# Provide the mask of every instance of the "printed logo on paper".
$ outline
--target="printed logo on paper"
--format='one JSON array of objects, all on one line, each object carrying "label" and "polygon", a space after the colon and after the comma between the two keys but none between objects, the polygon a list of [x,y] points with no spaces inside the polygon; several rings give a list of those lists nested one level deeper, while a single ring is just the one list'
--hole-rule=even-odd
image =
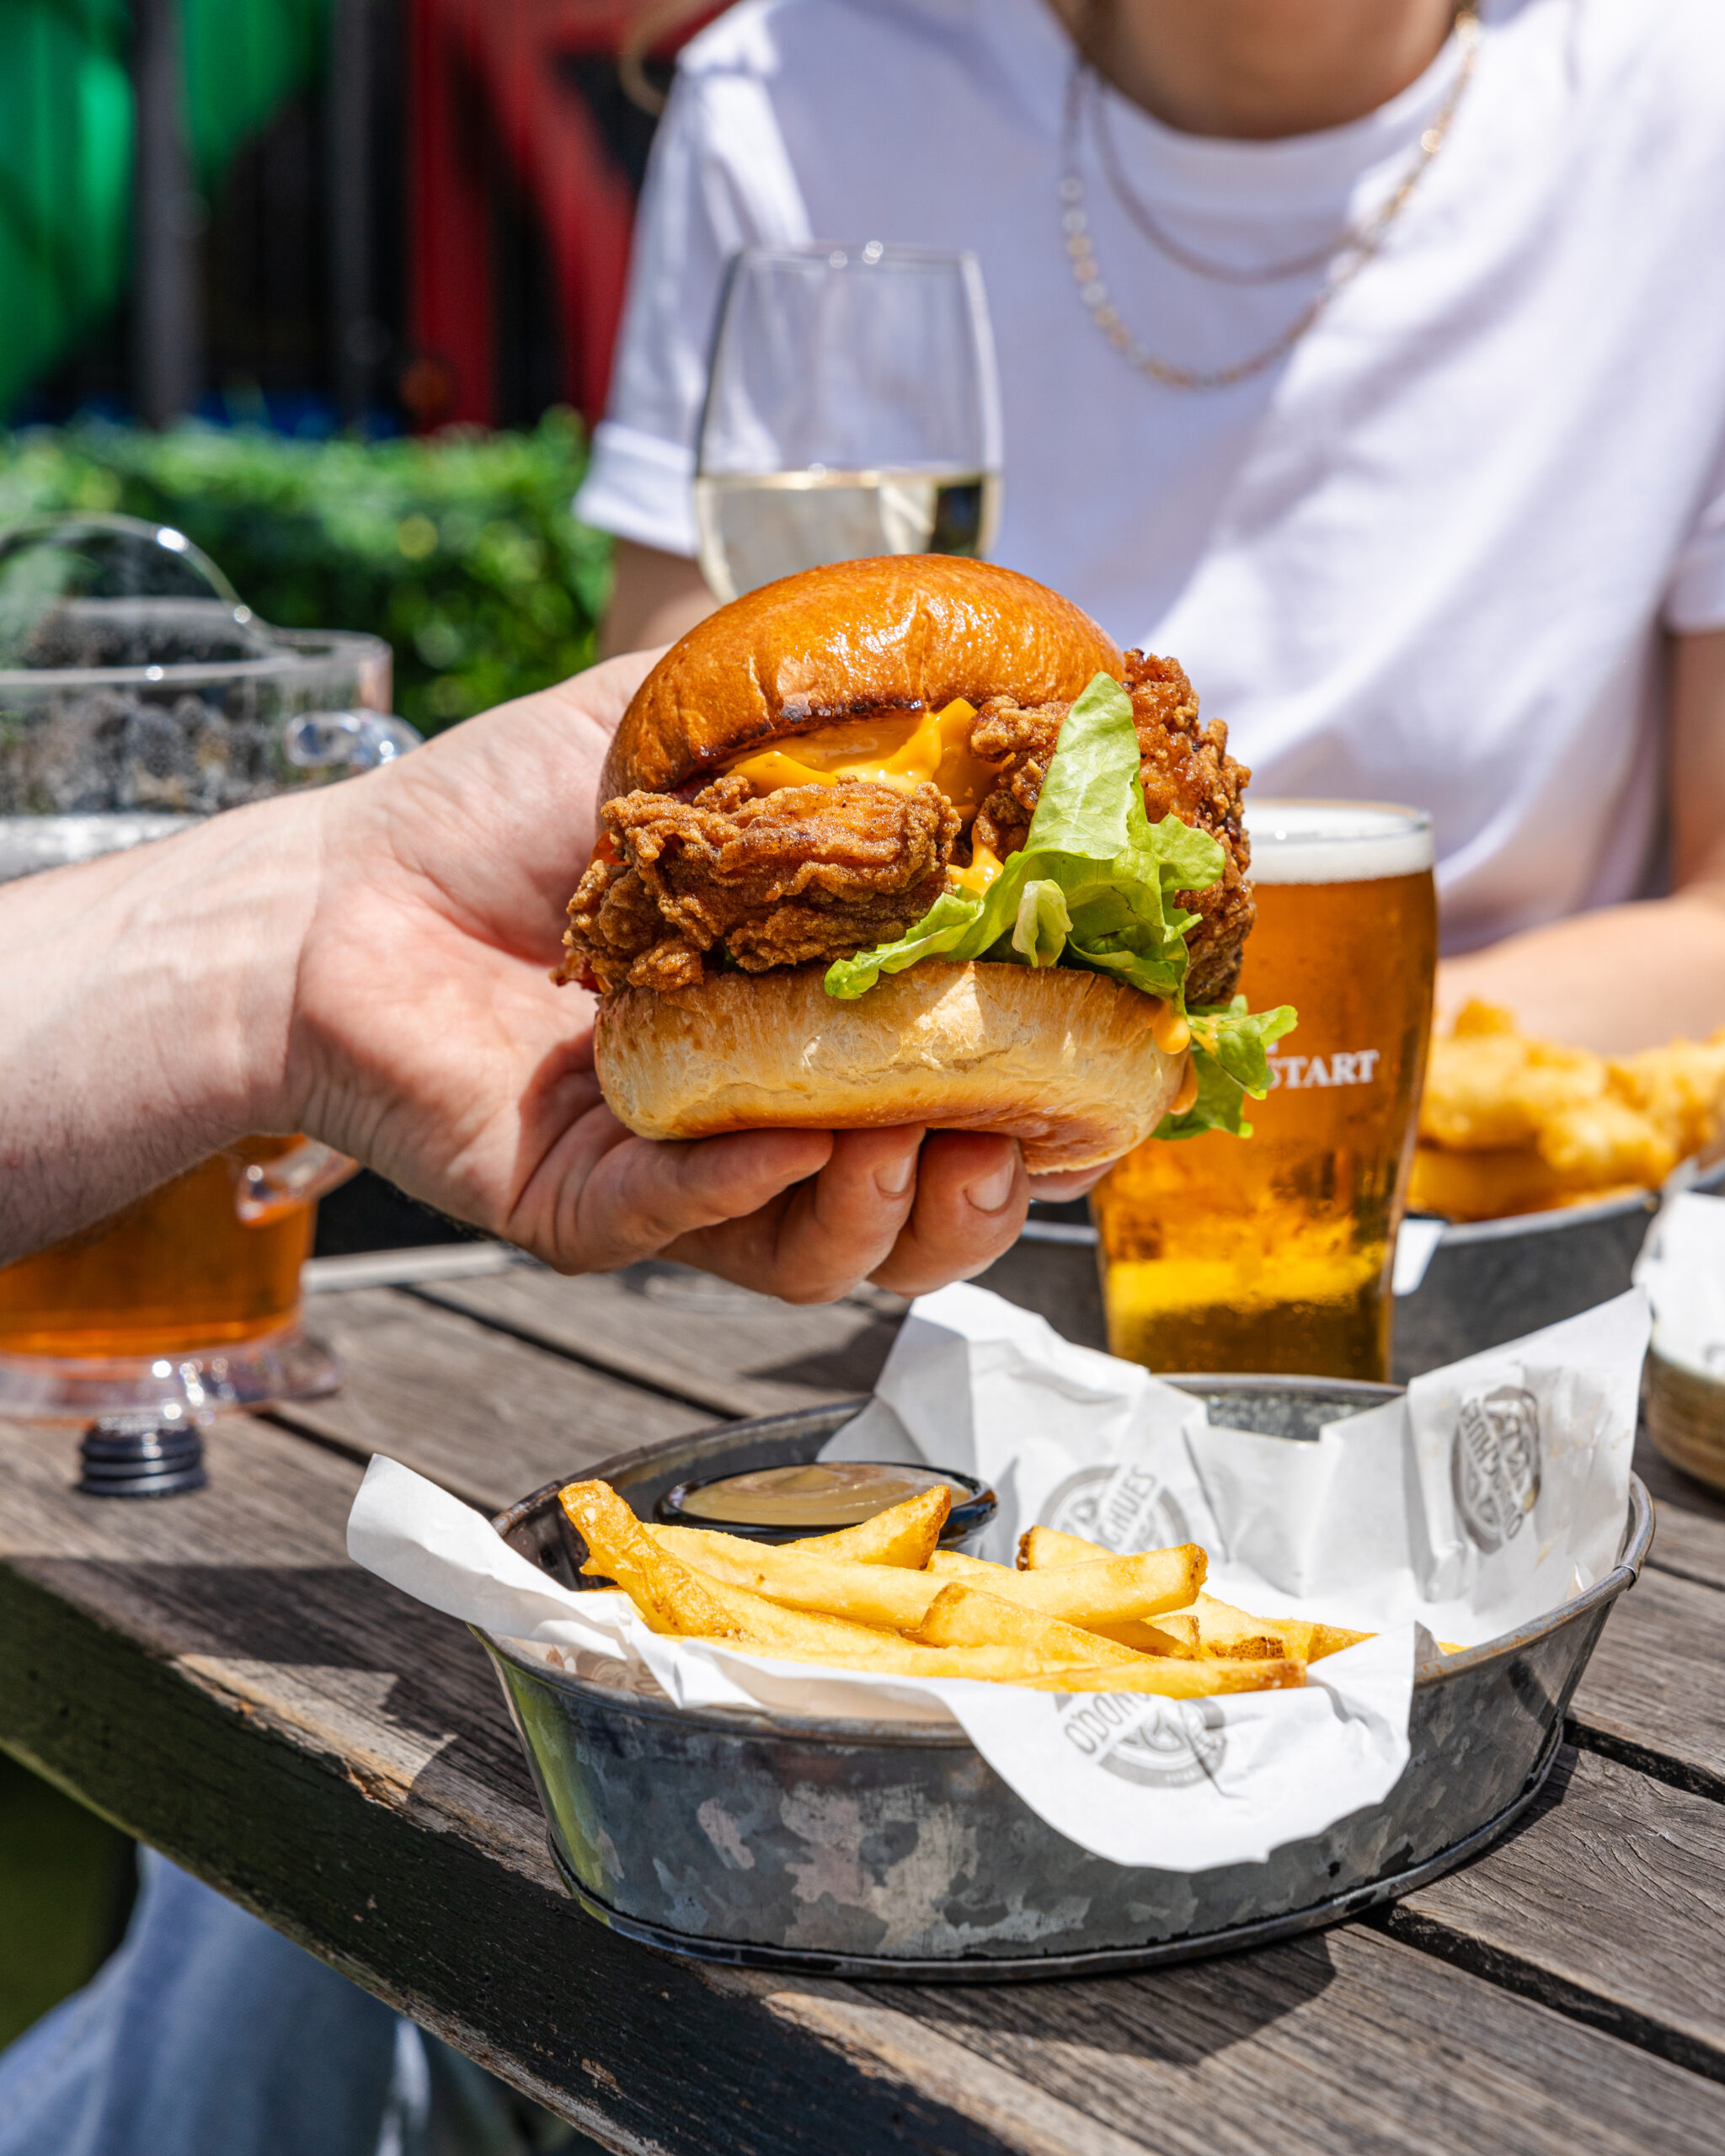
[{"label": "printed logo on paper", "polygon": [[1535,1396],[1525,1389],[1505,1385],[1484,1395],[1465,1396],[1459,1411],[1452,1453],[1452,1485],[1456,1507],[1471,1540],[1485,1553],[1493,1552],[1514,1538],[1538,1499],[1541,1479],[1538,1406]]},{"label": "printed logo on paper", "polygon": [[1076,1751],[1105,1772],[1137,1785],[1167,1789],[1189,1785],[1214,1778],[1220,1768],[1227,1743],[1221,1709],[1214,1700],[1183,1701],[1149,1699],[1139,1693],[1069,1695],[1060,1701],[1062,1734]]},{"label": "printed logo on paper", "polygon": [[1183,1508],[1151,1470],[1135,1463],[1124,1466],[1098,1465],[1078,1470],[1058,1485],[1044,1508],[1044,1524],[1055,1529],[1091,1540],[1116,1552],[1134,1552],[1186,1542],[1193,1539]]}]

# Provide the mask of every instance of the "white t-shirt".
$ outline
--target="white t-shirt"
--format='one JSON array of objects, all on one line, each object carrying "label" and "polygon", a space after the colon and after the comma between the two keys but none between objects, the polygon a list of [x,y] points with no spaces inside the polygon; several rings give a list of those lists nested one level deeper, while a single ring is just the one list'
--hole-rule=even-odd
[{"label": "white t-shirt", "polygon": [[[577,512],[595,525],[676,553],[695,552],[689,476],[722,267],[748,242],[871,238],[974,249],[983,264],[1002,376],[1006,504],[994,555],[1078,600],[1120,641],[1178,657],[1253,771],[1254,792],[1399,799],[1434,813],[1446,947],[1455,950],[1652,888],[1660,799],[1658,632],[1725,626],[1725,21],[1713,0],[1487,0],[1482,50],[1447,139],[1375,259],[1279,365],[1226,391],[1178,391],[1145,380],[1103,339],[1076,293],[1056,199],[1070,45],[1041,0],[747,0],[690,45],[653,156],[611,402]],[[1188,245],[1240,264],[1287,260],[1370,215],[1392,192],[1455,77],[1454,40],[1417,83],[1362,121],[1307,136],[1259,143],[1183,136],[1108,93],[1111,126],[1129,182]],[[1087,134],[1080,156],[1097,255],[1119,312],[1157,356],[1194,367],[1234,364],[1274,339],[1312,293],[1316,279],[1227,285],[1179,269],[1140,236],[1110,191]]]}]

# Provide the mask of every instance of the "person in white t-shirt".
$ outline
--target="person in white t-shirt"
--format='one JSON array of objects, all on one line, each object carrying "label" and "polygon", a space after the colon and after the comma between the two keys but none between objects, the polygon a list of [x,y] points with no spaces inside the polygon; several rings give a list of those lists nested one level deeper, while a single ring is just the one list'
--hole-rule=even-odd
[{"label": "person in white t-shirt", "polygon": [[1002,376],[1006,485],[995,555],[1085,604],[1118,640],[1178,657],[1266,794],[1399,798],[1434,813],[1446,958],[1442,996],[1495,996],[1537,1031],[1618,1049],[1725,1023],[1725,28],[1708,0],[1487,0],[1477,19],[1435,0],[745,0],[688,46],[652,158],[611,399],[576,512],[620,539],[609,646],[660,642],[711,606],[695,568],[690,478],[708,346],[725,261],[747,243],[876,238],[975,250],[985,271]]}]

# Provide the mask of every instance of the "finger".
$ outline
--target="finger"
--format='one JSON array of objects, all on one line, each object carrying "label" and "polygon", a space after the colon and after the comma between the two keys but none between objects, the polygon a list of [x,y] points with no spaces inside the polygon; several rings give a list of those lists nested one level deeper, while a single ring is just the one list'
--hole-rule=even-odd
[{"label": "finger", "polygon": [[820,1173],[752,1217],[734,1219],[668,1252],[788,1302],[802,1304],[835,1300],[862,1281],[890,1252],[915,1203],[921,1129],[890,1128],[831,1133],[831,1155]]},{"label": "finger", "polygon": [[915,1206],[889,1255],[868,1276],[878,1284],[903,1294],[916,1295],[982,1271],[1012,1244],[1023,1225],[1030,1188],[1017,1143],[1003,1138],[947,1132],[932,1134],[921,1146]]},{"label": "finger", "polygon": [[553,1179],[553,1233],[536,1251],[563,1272],[608,1269],[664,1251],[680,1240],[724,1222],[758,1215],[784,1193],[818,1175],[833,1150],[830,1134],[821,1131],[755,1131],[697,1141],[663,1144],[633,1137],[603,1108],[586,1118],[542,1172]]},{"label": "finger", "polygon": [[1033,1202],[1057,1203],[1068,1202],[1087,1195],[1108,1172],[1112,1162],[1096,1167],[1070,1171],[1035,1174],[1029,1177],[1029,1194]]}]

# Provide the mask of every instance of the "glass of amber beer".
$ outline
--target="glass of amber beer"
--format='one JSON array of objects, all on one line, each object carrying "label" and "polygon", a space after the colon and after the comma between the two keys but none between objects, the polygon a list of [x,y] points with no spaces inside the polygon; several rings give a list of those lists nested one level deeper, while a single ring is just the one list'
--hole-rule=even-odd
[{"label": "glass of amber beer", "polygon": [[1417,810],[1379,804],[1270,799],[1247,805],[1258,919],[1247,943],[1240,987],[1253,1010],[1294,1004],[1299,1027],[1270,1050],[1271,1089],[1264,1102],[1250,1104],[1251,1138],[1213,1133],[1187,1141],[1149,1140],[1112,1170],[1095,1193],[1110,1346],[1114,1353],[1162,1371],[1300,1373],[1383,1381],[1389,1374],[1391,1261],[1409,1173],[1429,1025],[1437,946],[1430,819]]},{"label": "glass of amber beer", "polygon": [[[166,838],[205,816],[298,787],[335,782],[403,753],[419,736],[387,712],[390,653],[378,638],[339,632],[276,631],[257,620],[215,568],[179,532],[124,517],[77,515],[17,524],[0,533],[0,881]],[[0,1270],[0,1411],[53,1418],[136,1409],[171,1412],[307,1395],[334,1383],[334,1362],[299,1331],[299,1268],[310,1247],[317,1198],[352,1171],[352,1162],[301,1137],[247,1138],[82,1233]]]},{"label": "glass of amber beer", "polygon": [[0,1409],[28,1415],[77,1417],[126,1408],[208,1407],[305,1396],[331,1389],[339,1375],[332,1357],[299,1330],[300,1267],[310,1252],[317,1197],[352,1172],[353,1164],[313,1141],[261,1136],[242,1140],[103,1221],[0,1272]]}]

